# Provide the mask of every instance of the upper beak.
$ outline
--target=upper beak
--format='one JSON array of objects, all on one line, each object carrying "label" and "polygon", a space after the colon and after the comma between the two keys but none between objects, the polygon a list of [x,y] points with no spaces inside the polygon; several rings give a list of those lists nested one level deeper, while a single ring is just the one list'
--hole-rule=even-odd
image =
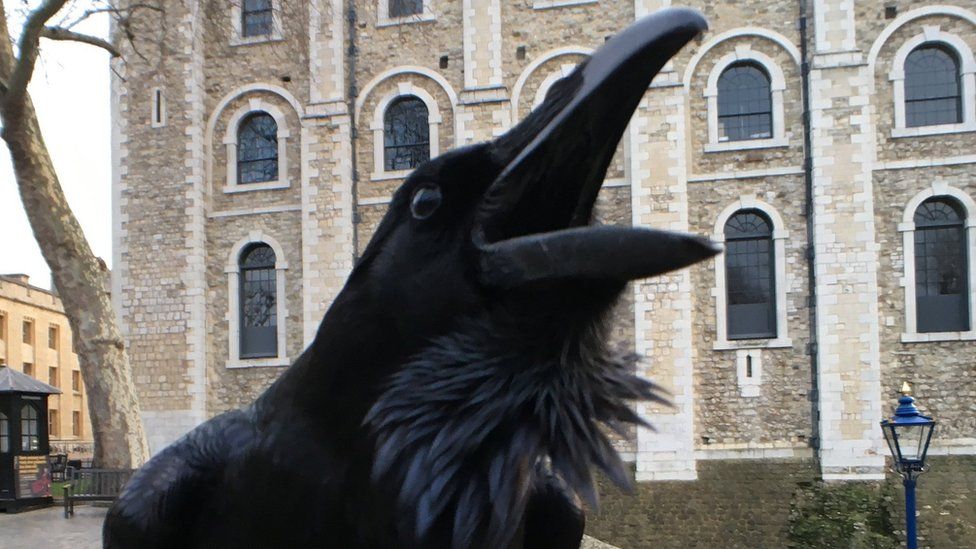
[{"label": "upper beak", "polygon": [[552,87],[544,102],[519,124],[492,144],[493,153],[504,167],[489,188],[479,210],[474,239],[481,252],[481,279],[490,286],[510,287],[535,280],[577,278],[623,281],[651,276],[689,265],[718,253],[721,249],[701,237],[630,227],[580,228],[590,223],[593,206],[616,147],[635,110],[654,76],[682,47],[708,27],[700,13],[687,9],[666,9],[645,17],[604,44],[593,56]]}]

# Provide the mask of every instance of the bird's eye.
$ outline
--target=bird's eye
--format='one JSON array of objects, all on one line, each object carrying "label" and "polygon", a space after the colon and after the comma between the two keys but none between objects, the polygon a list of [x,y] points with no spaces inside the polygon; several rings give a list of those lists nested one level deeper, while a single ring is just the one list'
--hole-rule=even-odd
[{"label": "bird's eye", "polygon": [[425,186],[417,190],[414,194],[411,203],[411,212],[415,219],[422,220],[428,218],[433,214],[442,202],[442,197],[440,189],[435,186]]}]

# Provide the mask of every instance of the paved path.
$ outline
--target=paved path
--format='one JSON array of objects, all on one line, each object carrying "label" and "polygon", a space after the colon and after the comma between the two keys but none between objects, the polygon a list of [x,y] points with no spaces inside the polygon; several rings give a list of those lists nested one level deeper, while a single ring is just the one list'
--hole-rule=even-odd
[{"label": "paved path", "polygon": [[[63,508],[59,506],[15,514],[0,513],[0,547],[6,549],[101,549],[101,528],[107,508],[81,504],[75,506],[75,516],[70,519],[63,519]],[[582,545],[583,549],[617,549],[587,536]]]},{"label": "paved path", "polygon": [[88,505],[76,505],[74,518],[68,519],[63,518],[63,507],[59,506],[13,514],[0,513],[0,547],[6,549],[101,549],[101,527],[107,508]]}]

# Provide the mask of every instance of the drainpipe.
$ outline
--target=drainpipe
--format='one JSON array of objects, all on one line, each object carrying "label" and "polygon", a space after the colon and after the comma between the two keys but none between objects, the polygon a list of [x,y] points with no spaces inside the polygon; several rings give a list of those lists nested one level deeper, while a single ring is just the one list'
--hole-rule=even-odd
[{"label": "drainpipe", "polygon": [[810,95],[811,91],[810,78],[811,64],[809,50],[808,21],[808,0],[799,0],[799,27],[801,56],[803,145],[804,151],[803,169],[805,186],[805,199],[804,212],[806,219],[806,227],[807,245],[805,253],[808,271],[808,300],[807,304],[809,325],[809,342],[807,351],[810,358],[810,380],[811,384],[810,403],[812,427],[810,444],[814,452],[815,459],[819,461],[820,438],[819,433],[819,368],[817,333],[817,318],[815,244],[815,219],[811,112]]},{"label": "drainpipe", "polygon": [[350,119],[350,130],[351,178],[353,232],[352,236],[353,252],[353,264],[357,263],[359,256],[359,249],[358,226],[360,221],[357,209],[359,176],[357,156],[358,126],[355,110],[355,104],[358,94],[356,64],[358,54],[357,45],[357,23],[356,0],[347,0],[346,15],[348,42],[345,65],[348,71],[347,80],[347,108]]}]

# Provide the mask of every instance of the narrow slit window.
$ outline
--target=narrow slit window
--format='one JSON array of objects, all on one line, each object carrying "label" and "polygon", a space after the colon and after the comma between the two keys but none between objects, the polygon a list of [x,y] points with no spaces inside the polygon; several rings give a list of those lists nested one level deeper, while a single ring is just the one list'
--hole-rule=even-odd
[{"label": "narrow slit window", "polygon": [[152,96],[152,127],[160,127],[165,125],[166,123],[165,97],[161,88],[154,88]]}]

